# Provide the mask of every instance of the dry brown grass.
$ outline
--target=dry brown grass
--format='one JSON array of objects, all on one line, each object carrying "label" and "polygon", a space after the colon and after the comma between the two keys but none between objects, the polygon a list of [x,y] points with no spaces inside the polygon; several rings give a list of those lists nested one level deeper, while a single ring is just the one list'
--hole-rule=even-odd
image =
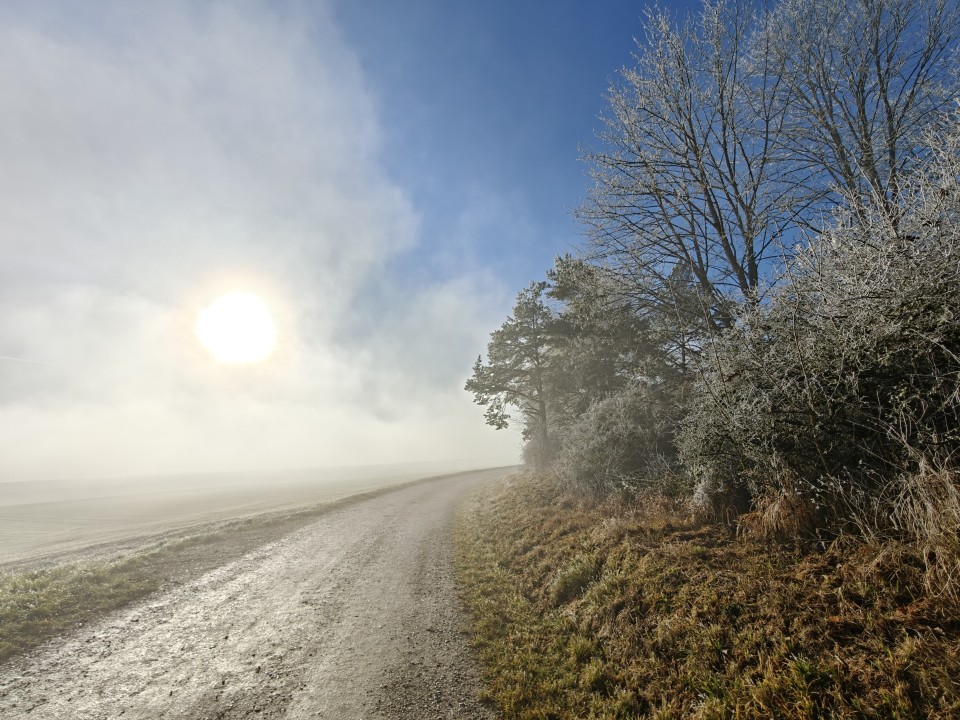
[{"label": "dry brown grass", "polygon": [[921,549],[926,569],[926,579],[928,590],[960,599],[960,484],[957,470],[942,463],[921,462],[917,471],[911,474],[894,502],[893,516],[901,531]]},{"label": "dry brown grass", "polygon": [[949,458],[933,460],[920,456],[916,462],[916,467],[872,488],[865,489],[838,481],[832,489],[855,533],[873,544],[884,548],[884,552],[910,553],[921,557],[925,569],[924,580],[928,593],[960,599],[960,472]]},{"label": "dry brown grass", "polygon": [[812,500],[790,490],[785,489],[759,498],[752,511],[741,515],[736,519],[737,533],[743,537],[756,540],[789,540],[811,537],[821,525],[816,507]]},{"label": "dry brown grass", "polygon": [[[642,509],[599,505],[566,497],[544,481],[515,479],[464,505],[458,524],[458,566],[479,649],[485,662],[488,692],[507,718],[954,718],[960,716],[960,612],[953,601],[928,591],[923,553],[909,546],[872,545],[845,539],[820,552],[733,536],[724,527],[697,524],[672,511],[654,517]],[[557,594],[555,581],[570,568],[581,568],[565,593]],[[775,512],[782,516],[788,506],[784,503]]]}]

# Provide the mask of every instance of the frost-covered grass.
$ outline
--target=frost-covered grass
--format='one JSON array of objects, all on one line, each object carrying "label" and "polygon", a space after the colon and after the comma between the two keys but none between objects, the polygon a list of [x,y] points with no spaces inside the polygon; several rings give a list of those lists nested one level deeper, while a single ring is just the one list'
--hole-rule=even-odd
[{"label": "frost-covered grass", "polygon": [[30,571],[0,574],[0,663],[103,613],[145,596],[158,587],[158,577],[151,572],[150,561],[144,557],[133,557],[118,561],[82,563]]},{"label": "frost-covered grass", "polygon": [[186,534],[162,538],[138,550],[99,559],[79,560],[51,566],[0,572],[0,663],[32,649],[49,640],[141,599],[162,588],[181,582],[228,561],[301,525],[312,515],[308,513],[275,514],[211,525]]}]

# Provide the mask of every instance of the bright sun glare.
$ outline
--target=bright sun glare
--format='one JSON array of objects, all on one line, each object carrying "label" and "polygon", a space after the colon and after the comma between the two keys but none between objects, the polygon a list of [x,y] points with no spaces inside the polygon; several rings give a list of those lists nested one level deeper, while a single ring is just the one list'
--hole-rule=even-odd
[{"label": "bright sun glare", "polygon": [[201,343],[219,362],[235,364],[260,362],[270,356],[276,344],[277,334],[273,318],[267,306],[262,299],[255,295],[241,292],[233,292],[220,297],[200,312],[197,319],[196,332]]}]

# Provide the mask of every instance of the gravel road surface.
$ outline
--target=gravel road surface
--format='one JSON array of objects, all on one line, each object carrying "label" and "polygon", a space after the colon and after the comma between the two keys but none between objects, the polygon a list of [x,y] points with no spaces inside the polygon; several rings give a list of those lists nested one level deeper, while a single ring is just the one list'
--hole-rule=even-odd
[{"label": "gravel road surface", "polygon": [[300,530],[175,589],[51,643],[31,655],[0,667],[0,718],[190,718],[326,718],[342,720],[357,718],[492,718],[496,715],[477,702],[477,674],[459,613],[451,563],[451,525],[453,509],[471,488],[508,472],[489,469],[412,486],[332,511]]}]

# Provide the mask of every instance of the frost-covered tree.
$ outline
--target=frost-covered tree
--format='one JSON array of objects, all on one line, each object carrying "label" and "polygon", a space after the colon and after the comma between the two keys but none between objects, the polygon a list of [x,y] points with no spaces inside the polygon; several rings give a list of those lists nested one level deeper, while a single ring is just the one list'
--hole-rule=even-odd
[{"label": "frost-covered tree", "polygon": [[697,19],[678,25],[666,11],[649,10],[634,67],[621,70],[619,83],[610,92],[602,148],[587,155],[595,184],[577,216],[588,226],[590,241],[586,256],[621,279],[621,290],[639,306],[672,307],[678,305],[670,280],[681,273],[697,284],[703,305],[699,312],[718,328],[730,325],[731,300],[758,301],[764,267],[778,254],[778,240],[799,211],[797,166],[783,161],[784,109],[788,101],[780,70],[762,42],[752,43],[765,20],[750,0],[707,1]]},{"label": "frost-covered tree", "polygon": [[781,93],[785,125],[777,140],[808,170],[805,181],[810,200],[826,200],[828,205],[846,204],[856,211],[870,207],[896,213],[896,201],[904,177],[923,155],[922,135],[953,107],[958,97],[957,48],[960,31],[960,5],[954,0],[784,0],[771,9],[762,40],[787,92]]},{"label": "frost-covered tree", "polygon": [[587,154],[595,184],[578,214],[590,233],[585,256],[620,280],[619,290],[640,305],[671,307],[678,305],[668,280],[681,270],[699,287],[702,314],[719,330],[730,326],[734,305],[761,303],[764,290],[790,257],[800,229],[819,229],[838,205],[897,213],[897,197],[903,178],[923,155],[922,136],[958,99],[957,47],[960,30],[960,5],[954,0],[784,0],[763,10],[753,0],[706,0],[696,18],[680,24],[665,11],[649,11],[633,67],[621,70],[619,83],[611,90],[601,148]]}]

